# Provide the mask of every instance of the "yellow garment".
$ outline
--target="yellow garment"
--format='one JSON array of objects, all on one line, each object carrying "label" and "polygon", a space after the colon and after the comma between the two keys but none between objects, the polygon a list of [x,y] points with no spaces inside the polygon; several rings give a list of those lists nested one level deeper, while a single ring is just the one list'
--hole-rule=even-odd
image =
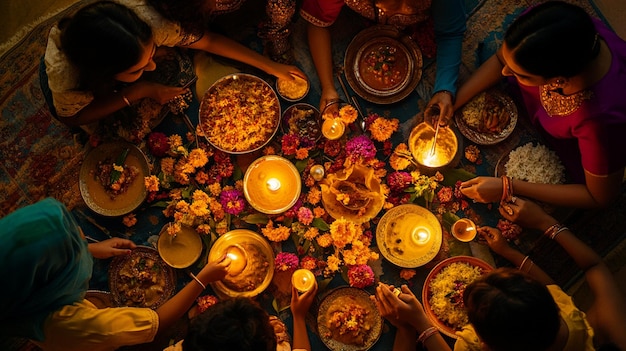
[{"label": "yellow garment", "polygon": [[[594,331],[587,321],[585,313],[579,310],[574,304],[570,296],[565,293],[556,285],[548,285],[547,287],[555,301],[559,309],[561,318],[565,321],[569,331],[569,336],[565,347],[562,351],[591,351],[595,350],[593,343]],[[459,337],[454,346],[454,351],[481,351],[481,343],[472,325],[467,325],[461,331],[456,333]]]},{"label": "yellow garment", "polygon": [[151,342],[155,337],[159,323],[158,316],[156,312],[148,308],[138,308],[124,307],[99,309],[89,301],[84,300],[65,306],[51,315],[46,321],[44,327],[45,338],[44,342],[33,342],[45,351],[102,351],[115,350],[122,346]]}]

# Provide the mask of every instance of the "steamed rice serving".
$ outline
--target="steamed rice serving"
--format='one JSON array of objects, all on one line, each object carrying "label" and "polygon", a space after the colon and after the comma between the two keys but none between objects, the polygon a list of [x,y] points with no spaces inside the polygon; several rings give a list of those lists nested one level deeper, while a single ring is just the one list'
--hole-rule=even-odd
[{"label": "steamed rice serving", "polygon": [[483,269],[464,262],[454,262],[443,268],[429,284],[429,288],[431,295],[428,301],[433,312],[441,321],[458,330],[468,323],[468,318],[463,303],[462,296],[466,286],[481,277],[483,273]]},{"label": "steamed rice serving", "polygon": [[531,142],[517,148],[510,152],[508,161],[505,165],[505,172],[507,176],[517,179],[523,180],[534,183],[553,184],[559,184],[563,183],[565,179],[564,172],[564,167],[555,153],[543,145],[534,146]]}]

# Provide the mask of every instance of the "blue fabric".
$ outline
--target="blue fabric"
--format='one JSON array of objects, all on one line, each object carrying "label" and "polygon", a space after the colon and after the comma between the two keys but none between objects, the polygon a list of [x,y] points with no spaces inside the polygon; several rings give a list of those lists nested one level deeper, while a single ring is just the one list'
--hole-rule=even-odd
[{"label": "blue fabric", "polygon": [[26,337],[40,341],[44,339],[43,324],[49,315],[63,306],[82,300],[87,289],[92,270],[92,257],[73,217],[63,204],[52,198],[49,198],[20,209],[0,219],[0,280],[4,285],[0,292],[0,332],[12,336]]},{"label": "blue fabric", "polygon": [[464,0],[433,0],[431,7],[433,20],[435,28],[435,39],[437,47],[437,53],[436,62],[437,66],[435,82],[433,92],[446,90],[456,94],[457,87],[456,86],[461,59],[461,49],[466,29],[466,22],[467,16]]}]

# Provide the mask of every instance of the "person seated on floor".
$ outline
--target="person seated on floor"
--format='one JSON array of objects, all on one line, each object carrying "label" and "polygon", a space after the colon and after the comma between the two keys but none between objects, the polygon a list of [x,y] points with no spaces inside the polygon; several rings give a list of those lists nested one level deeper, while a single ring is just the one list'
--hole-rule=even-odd
[{"label": "person seated on floor", "polygon": [[[490,58],[459,88],[455,108],[459,108],[480,92],[501,81],[502,76],[508,77],[508,81],[520,93],[527,112],[533,124],[542,132],[549,147],[556,151],[565,166],[570,184],[539,184],[513,179],[512,184],[515,194],[555,205],[582,208],[604,207],[610,205],[619,195],[626,165],[626,101],[620,92],[626,91],[626,43],[600,21],[592,18],[580,7],[560,1],[549,1],[531,8],[517,18],[506,31],[501,49]],[[478,177],[462,183],[462,193],[479,202],[497,202],[501,197],[503,188],[501,179],[491,177]]]},{"label": "person seated on floor", "polygon": [[[260,21],[258,35],[264,40],[265,50],[272,60],[279,62],[293,62],[293,55],[290,40],[292,31],[291,24],[296,7],[296,0],[265,0],[265,16],[257,16]],[[246,0],[195,0],[182,2],[174,0],[147,0],[150,4],[166,18],[172,21],[179,22],[185,27],[195,27],[206,28],[222,15],[240,11]]]},{"label": "person seated on floor", "polygon": [[[83,126],[91,133],[97,128],[94,124],[117,112],[123,115],[112,121],[99,124],[101,128],[113,128],[121,123],[134,130],[126,139],[137,142],[163,119],[161,105],[176,109],[176,104],[184,106],[185,97],[190,91],[181,87],[194,76],[191,60],[184,50],[161,50],[169,47],[197,49],[247,63],[279,78],[292,79],[292,74],[305,76],[297,67],[276,63],[246,47],[222,36],[204,31],[187,32],[179,23],[168,21],[143,0],[119,0],[118,2],[100,1],[83,7],[72,16],[64,18],[59,24],[51,29],[45,56],[46,73],[55,111],[61,121],[70,126]],[[158,68],[155,62],[160,58],[169,63],[151,79],[141,79],[145,72],[153,71]],[[132,107],[136,111],[128,111],[127,107]]]},{"label": "person seated on floor", "polygon": [[[623,331],[626,324],[626,303],[613,275],[600,256],[573,234],[568,228],[561,225],[538,205],[529,200],[516,199],[510,203],[512,215],[500,207],[502,216],[523,226],[544,231],[546,236],[560,245],[581,269],[594,297],[593,304],[584,312],[579,309],[568,295],[539,267],[527,256],[511,246],[497,228],[479,227],[479,232],[493,251],[505,258],[519,268],[499,268],[485,275],[467,286],[463,293],[463,303],[467,311],[470,324],[457,333],[458,337],[453,350],[489,350],[493,351],[560,350],[571,351],[604,348],[626,350],[626,335]],[[376,291],[375,301],[383,316],[398,328],[394,350],[414,350],[415,334],[420,333],[420,339],[430,351],[450,349],[434,330],[420,303],[406,286],[402,286],[402,293],[396,298],[390,286],[379,286]]]},{"label": "person seated on floor", "polygon": [[132,241],[118,238],[87,244],[82,232],[71,214],[63,204],[53,198],[48,198],[22,208],[0,219],[0,278],[4,285],[0,293],[0,335],[27,338],[45,351],[84,351],[115,350],[122,346],[151,342],[157,334],[168,330],[191,306],[209,282],[220,280],[226,275],[231,259],[225,258],[218,262],[208,262],[196,276],[197,280],[190,282],[175,295],[155,310],[149,308],[121,307],[100,309],[84,298],[92,272],[93,258],[103,259],[128,254],[136,247]]},{"label": "person seated on floor", "polygon": [[454,113],[453,107],[459,68],[461,61],[462,42],[466,28],[466,13],[464,0],[413,0],[407,1],[389,0],[381,1],[359,0],[304,0],[300,12],[301,17],[308,22],[307,28],[309,48],[321,85],[320,112],[326,106],[339,98],[333,79],[333,65],[331,41],[331,27],[337,19],[341,10],[345,5],[369,20],[381,24],[388,24],[403,28],[419,26],[416,32],[433,31],[430,21],[434,22],[434,33],[436,48],[436,61],[437,69],[433,92],[426,111],[435,120],[448,120]]},{"label": "person seated on floor", "polygon": [[163,351],[228,351],[233,350],[246,351],[296,351],[311,350],[305,322],[305,317],[315,297],[317,290],[317,283],[314,288],[300,295],[296,289],[292,287],[291,311],[293,316],[294,330],[293,345],[289,345],[289,338],[285,326],[277,317],[271,316],[260,306],[250,298],[237,297],[219,301],[197,316],[192,319],[187,336],[175,345],[168,347]]}]

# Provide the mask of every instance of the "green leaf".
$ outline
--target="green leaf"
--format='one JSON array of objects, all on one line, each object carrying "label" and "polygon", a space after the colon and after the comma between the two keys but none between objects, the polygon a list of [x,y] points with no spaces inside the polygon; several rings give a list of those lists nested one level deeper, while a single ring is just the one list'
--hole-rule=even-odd
[{"label": "green leaf", "polygon": [[267,224],[270,218],[266,215],[261,213],[255,213],[246,216],[242,218],[246,223],[251,224]]},{"label": "green leaf", "polygon": [[295,162],[295,166],[296,168],[300,173],[303,172],[306,167],[308,163],[308,159],[303,159],[305,160],[299,160]]},{"label": "green leaf", "polygon": [[454,186],[457,181],[466,181],[476,177],[476,175],[465,170],[461,168],[456,169],[449,169],[442,171],[444,179],[440,184],[447,186]]},{"label": "green leaf", "polygon": [[151,207],[157,207],[166,208],[168,206],[168,202],[166,201],[159,201],[152,204],[151,203]]},{"label": "green leaf", "polygon": [[322,231],[326,231],[330,230],[330,227],[323,219],[319,218],[314,218],[311,225],[316,228]]},{"label": "green leaf", "polygon": [[233,171],[232,177],[234,181],[240,180],[243,179],[243,172],[241,168],[237,166],[236,166]]},{"label": "green leaf", "polygon": [[272,302],[272,306],[277,313],[279,313],[291,307],[288,305],[281,307],[278,306],[278,302],[276,298],[274,298]]},{"label": "green leaf", "polygon": [[[114,164],[115,167],[115,165],[123,167],[124,165],[125,160],[130,150],[131,149],[127,148],[122,151],[122,152],[117,158]],[[114,168],[113,169],[110,174],[110,183],[111,185],[118,181],[120,177],[122,172],[119,171]]]},{"label": "green leaf", "polygon": [[451,212],[447,212],[442,215],[442,220],[444,227],[445,225],[446,230],[450,231],[452,226],[456,221],[460,219],[457,215]]}]

